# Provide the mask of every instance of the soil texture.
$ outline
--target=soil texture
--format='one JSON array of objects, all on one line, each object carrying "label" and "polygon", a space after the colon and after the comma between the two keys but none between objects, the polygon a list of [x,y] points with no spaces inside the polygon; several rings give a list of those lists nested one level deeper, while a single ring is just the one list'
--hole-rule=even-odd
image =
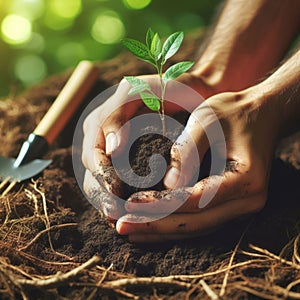
[{"label": "soil texture", "polygon": [[[17,186],[6,196],[1,196],[0,217],[0,299],[185,299],[212,299],[214,294],[221,294],[224,299],[259,299],[267,296],[271,299],[300,298],[300,237],[300,131],[280,141],[274,158],[271,172],[267,205],[260,213],[232,221],[216,231],[205,236],[183,241],[168,242],[155,245],[137,245],[129,243],[126,237],[119,236],[114,229],[86,199],[77,185],[72,166],[72,140],[74,128],[79,116],[79,111],[45,156],[54,162],[38,176]],[[16,97],[0,100],[0,155],[16,157],[21,145],[42,117],[63,86],[70,74],[70,71],[53,77]],[[150,73],[151,69],[127,53],[110,61],[99,63],[100,78],[81,108],[102,90],[120,81],[123,76]],[[161,148],[162,144],[167,146],[163,152],[166,156],[171,145],[170,141],[161,141],[161,136],[152,136],[149,143],[149,135],[144,135],[142,141],[138,141],[133,147],[146,147],[146,158],[143,154],[131,160],[134,169],[143,162],[147,171],[147,147],[153,143],[153,148]],[[199,41],[191,35],[185,42],[184,49],[174,60],[192,59]],[[153,188],[162,189],[161,183],[154,183]],[[129,187],[128,195],[135,191]],[[74,275],[76,267],[81,269]],[[88,266],[81,265],[88,261]]]}]

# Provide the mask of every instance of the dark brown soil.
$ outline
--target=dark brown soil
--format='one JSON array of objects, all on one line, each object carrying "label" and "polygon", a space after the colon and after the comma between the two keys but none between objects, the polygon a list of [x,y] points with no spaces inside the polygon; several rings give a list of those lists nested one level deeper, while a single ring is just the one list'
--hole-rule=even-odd
[{"label": "dark brown soil", "polygon": [[[145,128],[137,128],[129,139],[134,141],[128,150],[130,167],[136,175],[143,179],[141,183],[147,187],[138,187],[137,184],[132,177],[128,168],[121,168],[117,170],[117,174],[119,174],[121,178],[125,178],[135,184],[133,186],[126,183],[122,184],[124,185],[122,194],[125,199],[135,192],[146,190],[156,190],[160,191],[165,189],[162,181],[157,182],[157,178],[162,178],[159,175],[159,171],[162,167],[161,158],[154,155],[158,154],[161,155],[166,163],[166,167],[170,162],[170,152],[172,144],[180,134],[180,127],[170,124],[166,121],[167,132],[163,135],[161,133],[161,121],[158,115],[153,125],[150,125]],[[183,113],[175,117],[182,125],[187,121],[187,113]],[[116,165],[122,166],[122,161],[125,157],[121,154],[114,158]],[[150,168],[149,161],[151,158],[152,169]],[[148,132],[158,132],[156,133],[146,133]],[[136,139],[133,137],[139,137]]]},{"label": "dark brown soil", "polygon": [[[162,296],[172,299],[185,299],[190,291],[191,299],[210,299],[198,279],[173,279],[166,283],[141,282],[114,287],[108,284],[116,279],[131,279],[135,276],[156,276],[201,274],[218,271],[204,277],[205,281],[215,293],[219,293],[226,273],[223,269],[228,265],[233,250],[244,233],[239,249],[250,251],[256,256],[237,251],[232,264],[243,263],[229,273],[224,299],[258,299],[268,295],[274,299],[283,298],[288,284],[300,278],[300,261],[296,259],[300,243],[294,240],[300,233],[300,188],[300,131],[282,141],[277,150],[272,167],[267,205],[261,213],[226,224],[216,232],[194,239],[147,246],[130,244],[125,237],[119,236],[114,229],[94,208],[85,198],[78,187],[73,173],[71,151],[72,134],[76,118],[72,121],[45,157],[53,159],[53,163],[37,177],[18,186],[6,196],[1,198],[0,217],[0,299],[7,299],[55,299],[99,299],[121,299],[135,295],[145,299],[157,299]],[[69,72],[50,79],[40,86],[35,87],[18,97],[0,101],[0,155],[16,157],[19,147],[41,118],[67,79]],[[128,55],[124,55],[111,61],[98,64],[101,71],[98,83],[87,99],[89,101],[102,90],[120,80],[123,75],[149,72],[146,66]],[[22,284],[17,280],[34,278],[43,279],[58,272],[65,273],[91,258],[95,254],[101,257],[100,267],[84,271],[81,277],[43,288],[30,284]],[[185,47],[181,55],[186,58],[191,56],[197,42],[191,37],[189,41],[190,48]],[[299,297],[300,287],[299,283],[291,287],[292,295]],[[250,244],[266,249],[264,253],[257,249],[249,248]],[[280,260],[268,252],[283,256],[287,261]],[[95,291],[95,287],[103,276],[103,281]],[[178,282],[191,284],[183,287]],[[104,270],[112,265],[110,272]],[[42,233],[50,225],[50,229]]]}]

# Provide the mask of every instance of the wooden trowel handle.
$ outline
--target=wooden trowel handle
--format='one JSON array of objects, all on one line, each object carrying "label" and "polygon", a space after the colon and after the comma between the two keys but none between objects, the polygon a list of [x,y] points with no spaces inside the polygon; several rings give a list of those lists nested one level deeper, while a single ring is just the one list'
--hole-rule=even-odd
[{"label": "wooden trowel handle", "polygon": [[72,116],[95,82],[98,77],[98,70],[90,61],[81,61],[78,65],[50,108],[43,118],[37,126],[33,133],[36,135],[44,137],[50,146]]}]

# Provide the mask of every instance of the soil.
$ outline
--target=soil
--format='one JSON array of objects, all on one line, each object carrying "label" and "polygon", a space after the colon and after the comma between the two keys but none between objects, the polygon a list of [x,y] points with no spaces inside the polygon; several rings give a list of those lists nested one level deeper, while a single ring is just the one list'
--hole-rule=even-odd
[{"label": "soil", "polygon": [[[128,198],[133,193],[146,190],[154,190],[161,191],[165,189],[162,181],[157,178],[161,178],[159,170],[163,169],[161,158],[162,156],[167,166],[170,162],[170,151],[173,143],[181,132],[182,127],[180,125],[184,126],[188,118],[188,114],[184,112],[174,116],[174,117],[179,123],[175,125],[165,120],[165,125],[167,130],[163,136],[161,133],[161,121],[159,115],[153,117],[148,121],[149,125],[144,128],[135,128],[131,133],[128,141],[135,141],[128,147],[129,159],[129,168],[123,167],[123,163],[124,155],[120,154],[116,157],[113,157],[114,161],[114,166],[121,166],[117,170],[118,179],[122,182],[122,178],[126,178],[127,182],[123,182],[122,194],[124,199]],[[141,179],[140,183],[143,187],[139,187],[136,181],[131,174],[130,170],[133,170],[134,174],[138,175]],[[127,183],[132,181],[132,185]],[[154,155],[159,154],[161,157]],[[150,165],[150,158],[151,160],[151,168]]]},{"label": "soil", "polygon": [[[45,157],[53,159],[53,163],[38,176],[17,186],[6,197],[1,197],[0,218],[0,299],[81,299],[89,297],[93,299],[118,299],[136,296],[145,299],[157,299],[161,297],[177,299],[210,299],[198,279],[180,279],[183,283],[188,281],[190,286],[182,287],[174,278],[168,283],[140,283],[115,287],[109,284],[111,280],[178,275],[206,274],[208,272],[216,272],[204,278],[213,291],[219,292],[225,276],[224,268],[230,264],[230,256],[241,238],[239,250],[234,257],[234,263],[242,262],[242,266],[234,268],[229,274],[224,299],[258,299],[269,295],[282,299],[287,285],[300,278],[300,263],[297,257],[299,245],[296,238],[300,232],[300,188],[300,131],[280,141],[274,158],[271,173],[267,205],[260,213],[233,221],[214,232],[202,237],[153,245],[137,245],[129,243],[126,237],[119,236],[114,229],[85,198],[78,186],[73,173],[71,144],[75,125],[80,113],[78,113],[57,140]],[[15,157],[22,143],[37,124],[68,78],[70,71],[56,76],[16,97],[11,97],[0,102],[0,155]],[[82,108],[96,95],[104,89],[118,82],[125,75],[134,75],[152,72],[146,65],[126,53],[112,60],[98,64],[101,72],[98,82],[87,98]],[[96,254],[101,258],[99,267],[84,271],[80,277],[44,288],[33,284],[19,284],[18,279],[44,279],[59,272],[66,273],[88,260]],[[199,42],[192,36],[187,39],[180,56],[175,56],[175,61],[192,57]],[[300,287],[299,283],[290,288],[299,297]],[[279,254],[290,263],[273,257]],[[251,244],[266,250],[251,249]],[[150,143],[160,143],[159,136]],[[251,255],[242,253],[241,249],[255,254]],[[133,164],[140,164],[137,159]],[[145,157],[138,158],[145,161]]]}]

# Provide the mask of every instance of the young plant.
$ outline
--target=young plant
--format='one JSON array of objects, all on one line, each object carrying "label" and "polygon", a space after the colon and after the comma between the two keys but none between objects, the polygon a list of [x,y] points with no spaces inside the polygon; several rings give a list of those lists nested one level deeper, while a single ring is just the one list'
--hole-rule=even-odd
[{"label": "young plant", "polygon": [[170,58],[177,52],[181,45],[184,37],[184,32],[175,32],[168,37],[162,45],[162,43],[158,33],[154,33],[151,28],[149,28],[146,35],[146,44],[143,43],[134,39],[127,38],[123,40],[123,45],[137,57],[142,60],[153,65],[156,69],[159,76],[161,89],[161,95],[157,96],[151,89],[151,86],[145,81],[137,77],[131,76],[124,76],[131,86],[131,88],[128,93],[130,95],[134,95],[139,94],[145,105],[150,109],[159,113],[162,123],[162,128],[163,136],[165,133],[165,119],[164,121],[165,112],[164,105],[167,83],[174,80],[182,74],[190,69],[194,63],[189,61],[178,62],[170,67],[163,73],[163,67],[169,58]]}]

